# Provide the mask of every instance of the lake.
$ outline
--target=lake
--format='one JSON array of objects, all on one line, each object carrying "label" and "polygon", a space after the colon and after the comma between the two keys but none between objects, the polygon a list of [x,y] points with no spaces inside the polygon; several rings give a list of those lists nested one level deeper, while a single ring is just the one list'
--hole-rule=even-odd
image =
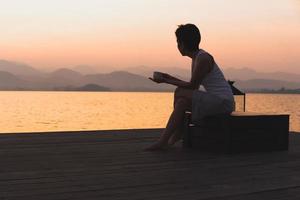
[{"label": "lake", "polygon": [[[160,128],[164,127],[172,110],[173,94],[165,92],[161,93],[149,92],[67,92],[13,91],[0,91],[0,107],[1,111],[0,120],[0,133],[31,132],[64,131],[91,130],[126,129],[141,128]],[[246,101],[246,107],[247,111],[258,112],[285,113],[290,114],[290,130],[300,132],[300,94],[247,94]]]}]

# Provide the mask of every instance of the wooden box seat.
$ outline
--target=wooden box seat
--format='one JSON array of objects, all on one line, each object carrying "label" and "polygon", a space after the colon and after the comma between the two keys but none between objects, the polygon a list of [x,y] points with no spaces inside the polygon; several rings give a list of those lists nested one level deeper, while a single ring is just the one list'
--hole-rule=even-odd
[{"label": "wooden box seat", "polygon": [[223,115],[209,116],[204,118],[198,122],[191,122],[191,113],[187,111],[185,119],[185,128],[183,138],[183,146],[189,148],[198,149],[203,151],[212,152],[237,153],[244,152],[274,151],[277,150],[288,150],[289,140],[289,115],[283,114],[249,113],[251,112],[234,112],[229,115]]}]

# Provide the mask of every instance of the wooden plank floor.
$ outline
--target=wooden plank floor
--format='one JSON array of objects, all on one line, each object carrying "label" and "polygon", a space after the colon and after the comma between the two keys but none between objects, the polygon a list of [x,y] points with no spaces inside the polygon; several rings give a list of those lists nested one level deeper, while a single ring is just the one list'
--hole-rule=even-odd
[{"label": "wooden plank floor", "polygon": [[157,138],[161,129],[148,129],[146,130],[101,131],[30,134],[0,134],[0,200],[28,199],[33,200],[40,200],[47,199],[51,200],[66,199],[78,200],[101,199],[107,200],[114,199],[132,200],[137,199],[160,199],[164,200],[185,199],[220,199],[233,200],[264,199],[286,199],[293,200],[300,199],[300,134],[290,133],[290,150],[286,152],[258,153],[233,155],[210,154],[181,149],[179,145],[167,151],[161,152],[145,152],[141,150]]}]

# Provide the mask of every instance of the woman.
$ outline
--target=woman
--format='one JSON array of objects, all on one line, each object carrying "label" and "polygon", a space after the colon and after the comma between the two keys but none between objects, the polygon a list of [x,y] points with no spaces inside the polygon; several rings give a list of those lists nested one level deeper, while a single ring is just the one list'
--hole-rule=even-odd
[{"label": "woman", "polygon": [[[164,72],[161,78],[157,79],[149,78],[156,83],[165,83],[177,86],[174,95],[174,109],[169,119],[166,127],[158,141],[145,149],[145,150],[150,151],[160,150],[177,142],[182,137],[183,122],[185,111],[192,110],[192,121],[199,120],[205,116],[221,113],[231,113],[234,109],[234,101],[231,89],[222,72],[211,55],[202,49],[199,49],[199,45],[201,40],[200,30],[193,24],[185,24],[178,27],[175,33],[176,34],[178,49],[182,56],[189,56],[192,60],[191,69],[192,75],[189,82],[184,81],[165,73]],[[199,91],[200,84],[204,86],[205,91]]]}]

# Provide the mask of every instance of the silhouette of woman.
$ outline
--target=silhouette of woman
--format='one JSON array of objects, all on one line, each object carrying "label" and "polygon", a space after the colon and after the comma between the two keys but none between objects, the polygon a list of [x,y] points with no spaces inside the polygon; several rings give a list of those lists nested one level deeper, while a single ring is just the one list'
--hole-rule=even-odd
[{"label": "silhouette of woman", "polygon": [[[178,49],[182,56],[187,56],[192,59],[191,70],[191,78],[189,82],[181,80],[163,72],[159,78],[149,78],[156,83],[165,83],[175,85],[177,87],[174,93],[174,109],[170,116],[167,124],[158,141],[145,149],[147,151],[154,151],[163,149],[169,145],[173,145],[180,139],[182,135],[184,115],[187,110],[192,111],[192,120],[198,120],[207,115],[218,113],[231,113],[234,109],[234,101],[231,89],[222,72],[211,55],[202,49],[199,49],[199,45],[201,40],[200,30],[193,24],[187,24],[179,26],[176,31],[177,45]],[[200,84],[204,86],[205,91],[199,91]]]}]

